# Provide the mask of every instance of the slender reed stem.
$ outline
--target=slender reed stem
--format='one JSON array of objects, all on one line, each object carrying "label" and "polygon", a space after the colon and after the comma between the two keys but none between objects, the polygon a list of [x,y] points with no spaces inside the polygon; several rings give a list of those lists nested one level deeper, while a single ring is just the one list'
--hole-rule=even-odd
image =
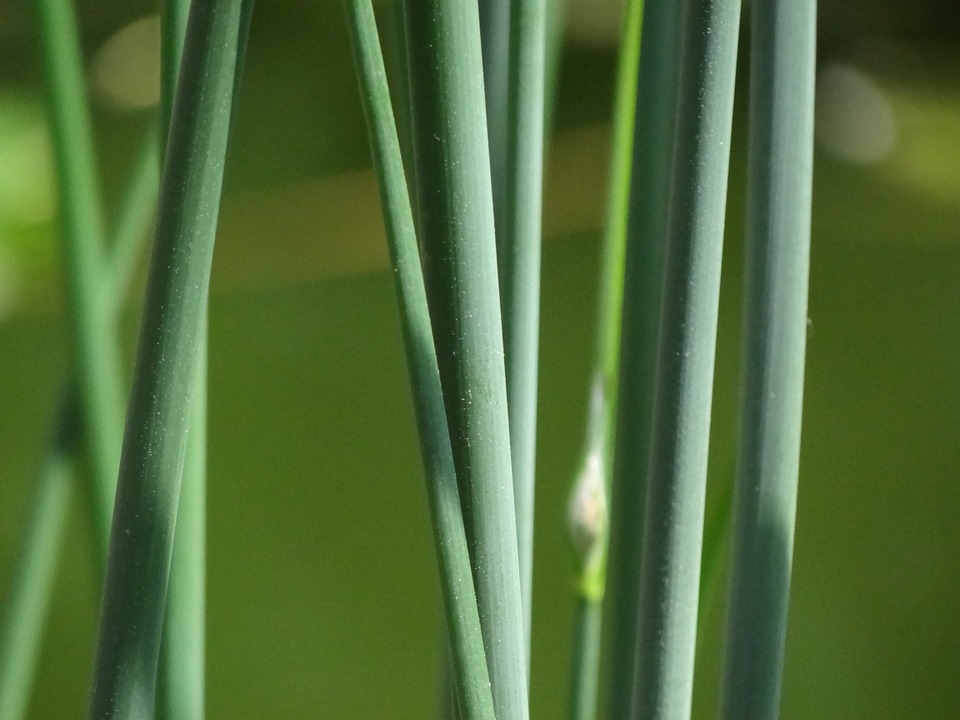
[{"label": "slender reed stem", "polygon": [[529,656],[532,588],[539,330],[542,191],[543,181],[545,0],[516,0],[511,3],[507,116],[507,148],[505,174],[505,193],[501,214],[496,205],[500,294],[503,313],[504,344],[510,439],[526,649]]},{"label": "slender reed stem", "polygon": [[584,451],[571,496],[570,515],[571,531],[579,553],[579,593],[576,609],[570,716],[572,720],[592,720],[596,714],[602,619],[602,604],[605,590],[609,524],[607,499],[612,480],[612,459],[616,416],[624,269],[633,140],[643,0],[628,0],[620,45],[613,124],[608,208],[603,243],[593,377]]},{"label": "slender reed stem", "polygon": [[740,444],[736,484],[732,573],[721,718],[756,720],[778,718],[792,559],[799,463],[808,292],[815,57],[816,0],[757,0],[753,3],[745,313],[746,320]]},{"label": "slender reed stem", "polygon": [[629,718],[633,701],[639,584],[637,579],[641,562],[644,509],[650,458],[656,354],[662,291],[680,61],[682,38],[682,4],[674,0],[646,0],[643,12],[633,130],[632,165],[623,285],[621,346],[611,499],[610,542],[608,565],[609,604],[607,617],[610,677],[608,715],[613,718]]},{"label": "slender reed stem", "polygon": [[73,348],[82,421],[92,476],[92,512],[98,558],[105,558],[122,432],[123,389],[116,328],[105,306],[109,301],[102,279],[104,232],[93,142],[85,91],[84,74],[75,15],[69,0],[34,0],[49,104],[60,200],[68,322]]},{"label": "slender reed stem", "polygon": [[494,720],[493,703],[465,530],[432,330],[397,131],[372,6],[370,0],[348,0],[347,7],[354,53],[379,185],[402,325],[429,498],[446,615],[453,675],[462,718]]},{"label": "slender reed stem", "polygon": [[20,720],[25,717],[39,653],[42,634],[54,582],[56,566],[73,490],[72,463],[76,434],[71,426],[75,422],[76,398],[71,396],[61,415],[62,421],[48,450],[37,480],[27,525],[22,541],[22,550],[15,567],[0,634],[0,720]]},{"label": "slender reed stem", "polygon": [[590,597],[581,595],[577,600],[572,671],[570,691],[570,719],[575,720],[591,720],[595,717],[598,691],[602,610],[601,602]]},{"label": "slender reed stem", "polygon": [[515,4],[507,0],[478,0],[484,91],[493,199],[498,220],[507,198],[507,178],[509,121],[508,116],[512,33],[511,28],[511,6]]},{"label": "slender reed stem", "polygon": [[161,187],[158,222],[121,463],[117,501],[101,615],[90,718],[153,717],[161,632],[191,401],[205,315],[211,263],[230,122],[242,4],[228,0],[195,0],[191,8]]},{"label": "slender reed stem", "polygon": [[711,403],[724,220],[729,160],[740,0],[688,0],[685,4],[683,46],[673,176],[670,196],[663,303],[659,336],[652,439],[641,570],[634,718],[660,720],[689,718],[691,709]]},{"label": "slender reed stem", "polygon": [[495,239],[477,7],[457,0],[406,0],[405,13],[410,66],[420,241],[440,376],[478,598],[482,630],[497,720],[524,720],[528,716],[523,619],[518,558]]},{"label": "slender reed stem", "polygon": [[[202,720],[204,713],[206,498],[206,393],[207,383],[206,322],[201,333],[201,348],[197,359],[196,386],[190,412],[189,429],[167,594],[158,679],[157,714],[161,720]],[[161,83],[160,112],[162,132],[160,139],[161,155],[165,153],[190,6],[189,0],[165,0],[161,5]]]}]

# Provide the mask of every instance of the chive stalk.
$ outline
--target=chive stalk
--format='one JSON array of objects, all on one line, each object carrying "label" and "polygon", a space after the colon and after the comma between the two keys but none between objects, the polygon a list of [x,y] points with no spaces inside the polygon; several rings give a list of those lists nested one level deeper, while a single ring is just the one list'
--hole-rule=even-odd
[{"label": "chive stalk", "polygon": [[526,648],[529,656],[531,619],[539,336],[542,192],[543,182],[545,23],[545,0],[517,0],[510,4],[510,26],[505,183],[501,214],[496,204],[499,275],[503,324],[506,380],[521,586]]},{"label": "chive stalk", "polygon": [[410,68],[419,231],[428,299],[447,418],[472,561],[486,654],[497,720],[524,720],[528,716],[524,638],[511,459],[488,142],[484,104],[477,5],[449,0],[409,0],[404,4]]},{"label": "chive stalk", "polygon": [[431,324],[400,147],[372,5],[369,0],[348,0],[347,7],[352,43],[383,208],[417,420],[446,615],[453,680],[461,715],[466,720],[494,720],[493,703],[469,554]]},{"label": "chive stalk", "polygon": [[153,717],[162,624],[191,401],[208,294],[210,270],[230,122],[242,4],[228,0],[195,0],[191,7],[160,192],[159,214],[120,470],[115,514],[101,614],[90,718]]},{"label": "chive stalk", "polygon": [[757,0],[753,3],[748,181],[748,218],[745,284],[745,343],[740,416],[741,430],[735,493],[732,569],[721,718],[765,719],[779,716],[797,495],[808,295],[815,57],[816,0]]},{"label": "chive stalk", "polygon": [[740,5],[738,0],[687,0],[684,8],[683,41],[673,173],[670,196],[663,299],[658,345],[652,438],[641,565],[634,718],[657,720],[689,718],[691,709],[711,405],[724,222]]},{"label": "chive stalk", "polygon": [[637,74],[627,234],[623,275],[622,313],[614,456],[612,465],[609,555],[607,565],[609,662],[608,716],[629,718],[633,701],[641,555],[647,482],[649,470],[655,372],[666,240],[682,37],[682,4],[673,0],[647,0],[644,4]]}]

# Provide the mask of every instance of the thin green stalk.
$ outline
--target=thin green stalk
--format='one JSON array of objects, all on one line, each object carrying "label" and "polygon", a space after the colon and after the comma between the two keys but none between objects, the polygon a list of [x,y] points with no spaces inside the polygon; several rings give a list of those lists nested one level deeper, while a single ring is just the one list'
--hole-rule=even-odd
[{"label": "thin green stalk", "polygon": [[0,720],[20,720],[26,713],[40,648],[40,642],[53,588],[57,560],[65,527],[73,489],[72,458],[75,448],[75,433],[70,425],[76,420],[66,407],[76,408],[75,396],[71,398],[61,414],[63,421],[57,429],[38,477],[19,556],[10,583],[11,592],[7,600],[0,636]]},{"label": "thin green stalk", "polygon": [[[204,716],[205,644],[206,470],[206,398],[207,379],[206,326],[204,322],[197,362],[194,397],[191,405],[188,436],[166,602],[158,675],[157,714],[161,720],[201,720]],[[159,139],[161,154],[165,155],[190,6],[189,0],[165,0],[161,5],[161,81],[160,112],[162,132]]]},{"label": "thin green stalk", "polygon": [[117,501],[101,615],[90,718],[153,717],[160,640],[189,417],[206,312],[210,271],[230,122],[242,12],[240,3],[230,0],[195,0],[191,8],[160,193],[159,214],[118,484]]},{"label": "thin green stalk", "polygon": [[102,279],[104,232],[94,150],[85,90],[84,74],[75,15],[69,0],[34,0],[34,8],[37,18],[49,105],[60,201],[68,322],[73,348],[82,420],[92,477],[93,496],[92,509],[98,558],[105,558],[114,498],[114,491],[122,428],[123,389],[116,328],[104,306],[110,301]]},{"label": "thin green stalk", "polygon": [[575,641],[572,662],[570,720],[592,720],[596,715],[602,621],[602,604],[605,591],[609,522],[607,498],[612,481],[612,459],[615,431],[623,292],[623,283],[634,127],[643,0],[627,0],[619,56],[613,124],[608,208],[603,243],[594,366],[584,451],[571,496],[570,514],[571,532],[580,555]]},{"label": "thin green stalk", "polygon": [[658,347],[653,427],[641,568],[634,717],[646,720],[687,720],[691,711],[711,403],[724,224],[740,4],[738,0],[686,0],[684,14],[684,28],[673,176],[670,195],[663,302]]},{"label": "thin green stalk", "polygon": [[[56,559],[62,546],[72,493],[65,483],[71,480],[71,466],[81,438],[79,398],[75,378],[70,378],[62,392],[61,408],[51,433],[52,439],[38,475],[27,523],[10,586],[11,591],[4,609],[3,628],[0,632],[0,720],[18,720],[25,716],[43,632],[43,621],[52,593]],[[145,245],[146,227],[153,215],[159,173],[155,143],[156,129],[152,124],[133,166],[111,235],[102,283],[110,289],[110,306],[105,309],[114,323],[133,276],[138,252]]]},{"label": "thin green stalk", "polygon": [[476,585],[484,643],[498,720],[525,720],[528,715],[524,637],[517,544],[496,253],[477,6],[455,0],[407,0],[405,8],[413,110],[418,217],[426,285],[447,418]]},{"label": "thin green stalk", "polygon": [[799,464],[808,292],[816,25],[816,0],[757,0],[753,3],[747,238],[745,286],[745,342],[741,413],[741,432],[736,485],[732,572],[721,717],[754,720],[778,717],[779,711],[792,560]]},{"label": "thin green stalk", "polygon": [[650,458],[657,337],[660,313],[674,140],[674,130],[682,39],[682,4],[674,0],[646,0],[643,15],[637,75],[636,107],[634,113],[631,181],[623,282],[620,366],[617,390],[615,443],[611,483],[611,512],[607,586],[609,598],[607,618],[609,645],[609,677],[608,716],[614,718],[629,718],[633,701],[639,591],[638,575],[641,563],[644,509]]},{"label": "thin green stalk", "polygon": [[597,670],[600,660],[600,640],[602,616],[602,604],[582,595],[578,600],[574,638],[574,647],[572,673],[570,692],[570,718],[584,720],[595,718],[599,677]]},{"label": "thin green stalk", "polygon": [[371,0],[348,0],[347,7],[352,41],[375,167],[377,172],[412,387],[441,580],[454,678],[462,718],[469,720],[494,720],[493,702],[469,554],[431,324],[400,147]]},{"label": "thin green stalk", "polygon": [[484,91],[493,199],[495,211],[499,215],[507,197],[506,179],[508,159],[508,140],[509,126],[508,113],[510,76],[511,28],[511,6],[515,4],[507,0],[478,0]]},{"label": "thin green stalk", "polygon": [[538,362],[539,354],[540,283],[544,121],[545,0],[516,0],[511,3],[507,113],[507,146],[502,216],[496,206],[500,294],[503,313],[503,328],[510,439],[526,649],[529,659],[532,587]]}]

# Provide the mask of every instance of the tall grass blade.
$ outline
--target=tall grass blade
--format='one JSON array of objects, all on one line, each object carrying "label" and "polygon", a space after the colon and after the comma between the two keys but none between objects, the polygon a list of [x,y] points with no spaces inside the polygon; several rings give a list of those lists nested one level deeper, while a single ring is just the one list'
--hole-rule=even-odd
[{"label": "tall grass blade", "polygon": [[66,310],[73,349],[82,419],[92,477],[92,511],[98,557],[105,559],[122,433],[123,386],[115,325],[104,307],[108,300],[101,274],[104,249],[104,228],[82,61],[75,15],[69,0],[34,0],[49,106],[61,210],[61,233],[65,262]]},{"label": "tall grass blade", "polygon": [[510,4],[510,29],[507,113],[507,145],[505,175],[505,194],[501,212],[496,207],[500,292],[503,321],[506,379],[521,585],[526,647],[529,656],[532,589],[539,335],[542,192],[543,183],[545,22],[545,0],[516,0]]},{"label": "tall grass blade", "polygon": [[499,295],[477,6],[455,0],[406,0],[405,9],[414,129],[418,221],[427,291],[444,400],[474,571],[485,650],[498,720],[524,720],[528,715],[524,639]]},{"label": "tall grass blade", "polygon": [[673,0],[645,0],[643,11],[633,129],[632,161],[622,303],[621,345],[614,455],[611,484],[610,536],[607,572],[608,603],[606,636],[609,640],[609,678],[608,717],[629,718],[633,701],[639,597],[638,575],[641,562],[644,511],[650,459],[656,357],[662,292],[682,41],[682,4]]},{"label": "tall grass blade", "polygon": [[189,412],[209,286],[209,279],[231,112],[242,4],[228,0],[194,0],[190,14],[161,187],[158,224],[127,423],[101,615],[91,711],[91,718],[153,717],[159,649],[181,474],[183,469]]},{"label": "tall grass blade", "polygon": [[429,498],[446,615],[452,665],[461,716],[469,720],[494,720],[493,703],[469,554],[437,362],[437,358],[400,147],[371,0],[348,0],[347,8],[356,65],[377,174],[397,292]]},{"label": "tall grass blade", "polygon": [[735,499],[732,571],[722,709],[723,718],[754,720],[778,718],[791,572],[799,463],[808,292],[815,58],[816,0],[755,0],[753,4],[745,312],[746,321],[740,443]]},{"label": "tall grass blade", "polygon": [[662,313],[659,336],[652,439],[641,569],[634,718],[660,720],[689,718],[691,707],[714,360],[740,5],[738,0],[688,0],[684,5],[684,27],[673,175],[671,187]]},{"label": "tall grass blade", "polygon": [[603,598],[605,591],[609,529],[608,500],[611,483],[618,382],[625,254],[642,14],[643,0],[627,0],[619,54],[611,149],[609,196],[603,244],[595,353],[585,444],[578,474],[572,492],[570,508],[571,533],[578,553],[579,570],[571,683],[570,716],[572,720],[591,720],[596,716],[598,691]]}]

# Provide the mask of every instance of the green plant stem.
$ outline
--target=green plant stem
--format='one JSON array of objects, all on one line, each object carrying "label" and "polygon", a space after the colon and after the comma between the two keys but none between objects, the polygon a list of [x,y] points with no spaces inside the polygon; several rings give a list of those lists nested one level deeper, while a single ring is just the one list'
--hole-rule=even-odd
[{"label": "green plant stem", "polygon": [[347,8],[356,65],[378,179],[416,413],[446,614],[453,679],[462,716],[468,720],[494,720],[493,702],[467,542],[431,324],[400,147],[371,0],[348,0]]},{"label": "green plant stem", "polygon": [[598,691],[601,631],[602,627],[602,604],[599,600],[585,596],[580,596],[577,601],[572,672],[570,691],[569,711],[571,720],[593,720],[596,716]]},{"label": "green plant stem", "polygon": [[34,0],[49,104],[60,201],[68,323],[72,342],[85,444],[92,476],[92,512],[98,558],[105,558],[113,504],[116,474],[122,431],[123,389],[116,328],[104,306],[110,301],[102,280],[104,244],[102,210],[85,88],[83,67],[75,15],[69,0]]},{"label": "green plant stem", "polygon": [[[0,633],[0,720],[19,720],[25,716],[43,632],[43,621],[52,593],[56,559],[62,546],[72,494],[69,486],[71,467],[82,434],[79,419],[80,407],[75,379],[71,377],[62,391],[61,409],[51,431],[52,440],[38,475],[27,523],[10,586],[11,591],[4,608],[3,629]],[[151,125],[134,164],[113,230],[103,273],[103,283],[111,292],[110,318],[114,323],[133,276],[138,255],[145,243],[146,227],[153,215],[158,175],[155,126]]]},{"label": "green plant stem", "polygon": [[[206,395],[207,379],[206,326],[201,329],[201,347],[197,361],[194,397],[191,405],[188,436],[166,602],[158,675],[157,714],[161,720],[201,720],[204,716],[205,595],[206,513]],[[160,138],[161,154],[165,154],[167,137],[180,68],[190,4],[188,0],[165,0],[161,5],[161,85],[160,110],[162,133]]]},{"label": "green plant stem", "polygon": [[101,615],[90,718],[153,717],[161,632],[191,403],[206,311],[210,271],[230,122],[242,12],[240,3],[229,0],[195,0],[191,8],[160,193],[159,214],[118,484],[117,501]]},{"label": "green plant stem", "polygon": [[523,619],[519,572],[496,253],[479,35],[477,6],[455,0],[408,0],[405,5],[413,110],[418,219],[427,291],[447,418],[472,562],[486,654],[497,720],[524,720],[528,717]]},{"label": "green plant stem", "polygon": [[512,465],[526,649],[529,658],[532,586],[539,328],[542,194],[543,180],[545,0],[517,0],[511,3],[507,113],[507,147],[502,215],[497,213],[500,294],[503,313],[504,345]]},{"label": "green plant stem", "polygon": [[[571,531],[580,556],[577,604],[575,622],[576,633],[572,661],[570,717],[574,720],[591,720],[596,714],[601,635],[602,606],[605,589],[609,525],[608,499],[612,478],[612,459],[615,431],[623,292],[623,282],[635,113],[643,0],[627,0],[620,47],[613,124],[608,208],[603,241],[593,376],[585,442],[580,471],[574,482],[571,505]],[[596,632],[582,632],[588,628]]]},{"label": "green plant stem", "polygon": [[76,410],[75,397],[71,397],[61,414],[62,421],[56,432],[38,477],[22,543],[22,550],[15,567],[0,634],[0,720],[18,720],[25,717],[39,652],[43,629],[55,577],[56,564],[68,514],[73,486],[71,474],[75,432],[71,426],[76,420],[69,408]]},{"label": "green plant stem", "polygon": [[689,719],[691,710],[711,404],[722,249],[740,4],[738,0],[688,0],[685,4],[683,41],[673,178],[671,184],[663,297],[654,401],[654,414],[641,569],[634,717],[654,720]]},{"label": "green plant stem", "polygon": [[515,4],[507,0],[478,0],[484,92],[489,150],[489,158],[494,208],[498,218],[505,204],[507,196],[508,132],[510,132],[508,114],[511,61],[511,7]]},{"label": "green plant stem", "polygon": [[612,467],[609,555],[607,564],[609,663],[608,717],[629,718],[633,702],[640,572],[647,482],[649,470],[655,372],[674,141],[674,130],[682,39],[682,4],[674,0],[646,0],[643,13],[637,76],[636,106],[634,113],[627,236],[623,274],[621,342],[617,391],[615,443]]},{"label": "green plant stem", "polygon": [[745,349],[740,421],[741,429],[735,496],[732,572],[721,718],[754,720],[778,718],[779,711],[792,560],[799,464],[809,268],[816,25],[816,0],[757,0],[753,3],[747,237],[745,285]]}]

